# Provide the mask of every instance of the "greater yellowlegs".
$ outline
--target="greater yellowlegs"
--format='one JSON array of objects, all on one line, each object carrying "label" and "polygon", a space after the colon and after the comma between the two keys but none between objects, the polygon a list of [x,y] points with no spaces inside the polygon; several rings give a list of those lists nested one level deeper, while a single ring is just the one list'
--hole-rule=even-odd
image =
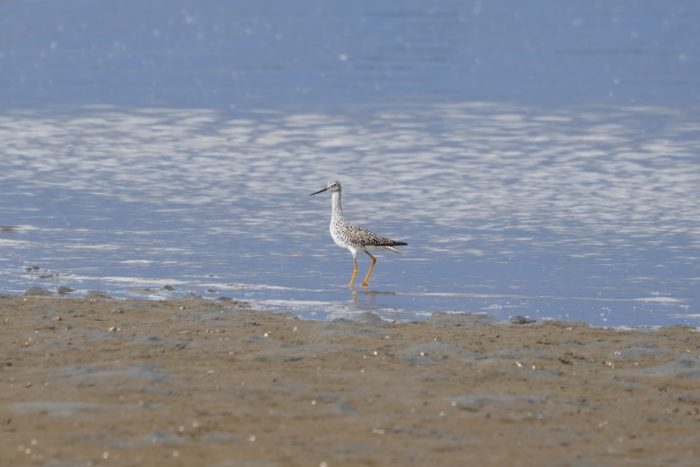
[{"label": "greater yellowlegs", "polygon": [[407,243],[393,240],[374,233],[358,225],[352,224],[346,221],[343,216],[341,202],[341,185],[339,181],[333,179],[322,189],[310,195],[315,195],[327,191],[332,194],[331,210],[330,233],[333,240],[338,246],[348,249],[353,256],[354,268],[348,287],[352,287],[356,276],[358,272],[358,268],[356,256],[358,251],[363,251],[372,259],[372,263],[362,284],[366,288],[377,259],[367,249],[374,249],[385,250],[400,253],[396,246],[407,245]]}]

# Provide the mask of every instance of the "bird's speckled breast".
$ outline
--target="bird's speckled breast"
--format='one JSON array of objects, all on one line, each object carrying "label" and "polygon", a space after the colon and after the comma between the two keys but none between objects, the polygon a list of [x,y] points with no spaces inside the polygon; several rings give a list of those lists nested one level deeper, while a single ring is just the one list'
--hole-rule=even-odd
[{"label": "bird's speckled breast", "polygon": [[343,221],[336,219],[334,216],[331,220],[329,228],[331,236],[335,244],[343,248],[352,249],[349,244],[345,235],[343,235]]}]

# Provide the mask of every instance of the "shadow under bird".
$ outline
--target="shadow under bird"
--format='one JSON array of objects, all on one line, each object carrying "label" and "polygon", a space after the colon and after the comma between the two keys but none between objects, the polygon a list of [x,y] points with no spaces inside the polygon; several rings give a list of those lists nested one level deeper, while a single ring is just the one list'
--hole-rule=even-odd
[{"label": "shadow under bird", "polygon": [[372,259],[372,263],[362,284],[366,288],[377,260],[368,250],[370,249],[390,251],[396,253],[400,253],[396,246],[408,245],[407,243],[393,240],[374,233],[358,225],[350,223],[345,220],[342,212],[341,197],[342,188],[340,181],[332,180],[322,189],[310,195],[315,195],[327,191],[332,194],[331,205],[330,233],[333,240],[337,245],[350,251],[353,256],[354,268],[348,287],[352,287],[358,271],[357,256],[357,251],[363,251]]}]

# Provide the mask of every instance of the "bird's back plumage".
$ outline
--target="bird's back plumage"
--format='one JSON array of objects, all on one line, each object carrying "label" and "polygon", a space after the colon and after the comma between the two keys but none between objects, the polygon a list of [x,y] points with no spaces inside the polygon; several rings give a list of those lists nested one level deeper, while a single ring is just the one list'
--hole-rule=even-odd
[{"label": "bird's back plumage", "polygon": [[404,242],[399,242],[377,234],[361,226],[347,222],[341,221],[334,226],[336,235],[341,238],[344,242],[352,245],[359,249],[372,247],[379,248],[384,248],[395,252],[399,252],[395,247],[407,244]]}]

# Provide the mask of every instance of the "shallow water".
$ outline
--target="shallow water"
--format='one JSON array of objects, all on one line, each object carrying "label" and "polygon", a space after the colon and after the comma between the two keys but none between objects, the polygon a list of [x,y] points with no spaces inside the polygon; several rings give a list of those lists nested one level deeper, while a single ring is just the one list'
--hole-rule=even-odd
[{"label": "shallow water", "polygon": [[[293,15],[282,4],[222,6],[215,2],[127,2],[101,11],[102,2],[13,2],[0,4],[0,82],[4,106],[0,116],[0,224],[17,226],[0,232],[0,290],[17,294],[32,286],[70,286],[78,295],[95,288],[120,297],[227,296],[314,318],[353,316],[367,311],[395,319],[414,319],[435,311],[480,311],[504,319],[517,315],[577,320],[606,325],[698,324],[700,309],[700,138],[698,17],[700,10],[693,2],[675,1],[661,9],[652,2],[595,2],[565,7],[553,2],[536,2],[527,10],[516,2],[489,3],[415,2],[400,9],[372,2],[343,5],[302,3],[303,14]],[[333,176],[343,181],[346,217],[408,244],[402,256],[381,255],[369,289],[345,287],[352,269],[351,255],[333,245],[328,233],[329,199],[309,196]],[[369,263],[360,257],[362,275]]]}]

